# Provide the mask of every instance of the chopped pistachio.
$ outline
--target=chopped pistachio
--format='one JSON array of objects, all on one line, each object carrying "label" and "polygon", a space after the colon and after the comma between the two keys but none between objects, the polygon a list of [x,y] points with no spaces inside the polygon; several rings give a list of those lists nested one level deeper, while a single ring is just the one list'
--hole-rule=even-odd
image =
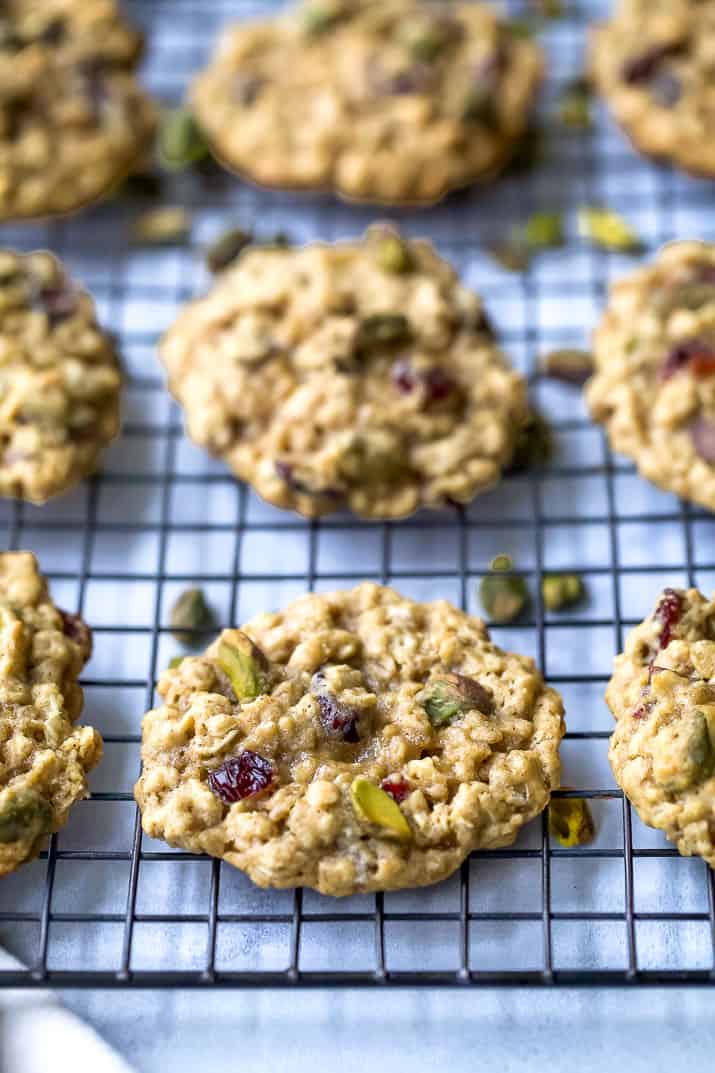
[{"label": "chopped pistachio", "polygon": [[203,159],[208,155],[208,145],[195,119],[189,110],[184,106],[169,110],[164,114],[159,134],[159,157],[162,164],[172,170],[182,170]]},{"label": "chopped pistachio", "polygon": [[409,825],[399,806],[392,797],[373,782],[364,777],[359,776],[351,782],[350,791],[351,802],[355,813],[359,820],[378,826],[387,833],[403,841],[411,840],[412,833]]},{"label": "chopped pistachio", "polygon": [[657,734],[659,748],[652,751],[652,770],[655,781],[666,790],[673,793],[681,792],[710,776],[715,766],[715,748],[708,721],[703,711],[696,710],[691,713],[684,712],[678,720],[661,728]]},{"label": "chopped pistachio", "polygon": [[320,36],[334,27],[343,17],[341,6],[333,0],[314,0],[310,3],[303,6],[302,21],[304,32],[310,36]]},{"label": "chopped pistachio", "polygon": [[377,240],[375,248],[375,257],[380,268],[387,272],[394,274],[405,274],[414,270],[416,264],[414,256],[408,243],[395,234],[386,233]]},{"label": "chopped pistachio", "polygon": [[578,210],[577,219],[579,234],[597,245],[608,249],[634,253],[640,251],[643,247],[642,241],[625,220],[618,214],[608,209],[596,207],[583,207]]},{"label": "chopped pistachio", "polygon": [[487,247],[495,259],[505,268],[510,271],[523,271],[529,266],[532,256],[542,250],[562,246],[564,241],[562,222],[559,214],[551,212],[541,212],[533,215],[523,224],[514,226],[507,240],[502,240]]},{"label": "chopped pistachio", "polygon": [[202,590],[194,586],[182,592],[178,597],[172,607],[170,614],[170,622],[172,635],[181,643],[186,646],[194,644],[197,639],[197,632],[203,630],[210,630],[214,623],[214,616]]},{"label": "chopped pistachio", "polygon": [[186,657],[182,656],[175,656],[170,659],[169,664],[169,669],[174,669],[178,668]]},{"label": "chopped pistachio", "polygon": [[473,678],[459,674],[445,674],[437,676],[428,682],[422,692],[417,695],[417,700],[424,708],[432,724],[437,727],[447,725],[455,718],[468,711],[477,709],[487,714],[491,714],[495,708],[491,692]]},{"label": "chopped pistachio", "polygon": [[383,442],[378,429],[370,433],[357,434],[350,440],[338,462],[338,470],[341,477],[350,483],[391,483],[405,475],[409,468],[407,460],[395,451],[392,439]]},{"label": "chopped pistachio", "polygon": [[525,607],[529,599],[528,589],[525,580],[520,576],[507,574],[514,567],[511,558],[505,555],[499,555],[492,562],[490,566],[491,573],[482,578],[479,590],[480,600],[490,620],[501,624],[508,623],[516,619]]},{"label": "chopped pistachio", "polygon": [[224,631],[218,645],[217,660],[220,667],[230,680],[234,693],[239,701],[251,701],[266,691],[268,679],[267,672],[267,661],[263,653],[246,634],[238,630]]},{"label": "chopped pistachio", "polygon": [[162,207],[142,214],[134,222],[132,229],[132,237],[134,242],[138,244],[155,245],[164,245],[181,244],[188,239],[191,228],[191,219],[186,210],[180,207]]},{"label": "chopped pistachio", "polygon": [[524,237],[528,246],[535,250],[559,247],[563,245],[564,239],[561,216],[553,212],[540,212],[531,216],[524,226]]},{"label": "chopped pistachio", "polygon": [[588,351],[572,348],[565,348],[552,351],[542,357],[540,363],[541,368],[546,376],[576,384],[582,384],[592,375],[594,366],[592,354]]},{"label": "chopped pistachio", "polygon": [[13,790],[8,788],[0,794],[0,843],[8,843],[21,840],[32,841],[52,830],[53,820],[53,811],[50,802],[34,790],[28,789]]},{"label": "chopped pistachio", "polygon": [[565,574],[561,575],[550,575],[542,579],[542,596],[545,607],[552,611],[557,611],[581,601],[585,594],[585,587],[580,576],[573,574]]},{"label": "chopped pistachio", "polygon": [[492,88],[487,86],[473,85],[468,91],[462,105],[462,119],[467,122],[478,122],[491,131],[496,131],[499,127],[499,113]]},{"label": "chopped pistachio", "polygon": [[558,115],[562,124],[573,129],[586,130],[592,126],[591,103],[591,86],[585,78],[578,78],[566,84],[560,95],[558,103]]},{"label": "chopped pistachio", "polygon": [[519,272],[526,270],[531,262],[531,251],[522,239],[514,238],[491,243],[486,247],[488,251],[501,267],[508,271]]},{"label": "chopped pistachio", "polygon": [[533,411],[527,424],[520,432],[516,445],[510,469],[515,472],[548,463],[553,456],[554,450],[554,442],[552,430],[545,418],[539,412]]},{"label": "chopped pistachio", "polygon": [[357,348],[363,352],[401,345],[411,337],[409,322],[405,315],[398,313],[377,313],[365,317],[360,321],[356,342]]},{"label": "chopped pistachio", "polygon": [[653,296],[653,306],[661,316],[666,316],[678,309],[697,310],[710,303],[715,301],[715,287],[712,283],[693,281],[695,282],[687,282],[664,288]]},{"label": "chopped pistachio", "polygon": [[215,274],[223,270],[233,263],[243,250],[253,242],[252,233],[240,228],[233,228],[222,233],[206,250],[206,264],[210,272]]},{"label": "chopped pistachio", "polygon": [[562,846],[567,848],[590,843],[595,835],[595,828],[591,812],[587,800],[580,798],[552,798],[549,806],[548,817],[549,833],[559,841]]}]

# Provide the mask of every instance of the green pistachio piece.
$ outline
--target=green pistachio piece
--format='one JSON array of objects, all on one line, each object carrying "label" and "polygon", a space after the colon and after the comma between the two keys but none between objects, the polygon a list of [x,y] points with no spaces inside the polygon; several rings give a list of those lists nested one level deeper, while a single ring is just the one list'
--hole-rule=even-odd
[{"label": "green pistachio piece", "polygon": [[595,835],[595,828],[589,805],[585,799],[577,798],[552,798],[549,805],[548,818],[549,832],[562,846],[567,848],[590,843]]},{"label": "green pistachio piece", "polygon": [[384,442],[377,431],[371,434],[358,434],[354,436],[344,451],[337,464],[339,476],[350,484],[381,483],[392,483],[401,479],[410,470],[406,460],[395,450],[392,439]]},{"label": "green pistachio piece", "polygon": [[13,790],[9,788],[0,793],[0,843],[8,843],[18,841],[33,841],[52,830],[54,814],[50,802],[35,791],[30,789]]},{"label": "green pistachio piece", "polygon": [[376,825],[383,829],[385,833],[404,841],[412,839],[412,832],[406,818],[393,798],[373,782],[364,777],[359,776],[351,782],[350,791],[351,802],[355,813],[360,821]]},{"label": "green pistachio piece", "polygon": [[705,282],[688,282],[664,288],[654,296],[654,307],[661,316],[665,317],[680,309],[695,311],[710,303],[715,302],[715,284]]},{"label": "green pistachio piece", "polygon": [[314,0],[304,6],[302,12],[302,23],[304,32],[308,35],[315,37],[320,36],[332,29],[342,20],[344,13],[340,5],[330,0]]},{"label": "green pistachio piece", "polygon": [[480,601],[490,620],[499,624],[508,623],[516,619],[528,602],[529,597],[527,585],[522,577],[505,573],[513,569],[512,559],[505,555],[499,555],[491,563],[491,573],[482,578],[479,590]]},{"label": "green pistachio piece", "polygon": [[397,235],[386,233],[377,240],[375,248],[375,258],[380,268],[391,274],[406,274],[414,270],[416,264],[414,256],[408,243],[403,240]]},{"label": "green pistachio piece", "polygon": [[184,106],[166,112],[163,117],[158,140],[160,162],[166,167],[172,170],[181,170],[205,158],[208,154],[208,147],[202,132],[190,111]]},{"label": "green pistachio piece", "polygon": [[486,248],[495,261],[504,269],[511,272],[523,272],[529,267],[532,255],[531,251],[522,238],[513,237],[509,239],[488,244]]},{"label": "green pistachio piece", "polygon": [[223,233],[207,248],[205,258],[207,267],[211,273],[215,274],[222,271],[235,261],[243,250],[253,242],[252,233],[240,228],[233,228]]},{"label": "green pistachio piece", "polygon": [[552,430],[545,417],[533,410],[527,424],[520,432],[516,444],[510,468],[513,472],[519,472],[535,466],[543,466],[550,461],[554,453],[554,440]]},{"label": "green pistachio piece", "polygon": [[715,750],[706,717],[702,711],[696,710],[690,714],[684,713],[673,722],[661,728],[656,735],[657,748],[653,749],[652,762],[653,776],[657,783],[669,792],[681,792],[702,781],[711,774],[715,765]]},{"label": "green pistachio piece", "polygon": [[644,247],[639,237],[622,217],[616,213],[604,208],[594,207],[583,207],[578,210],[577,219],[579,235],[597,245],[607,249],[634,253],[640,251]]},{"label": "green pistachio piece", "polygon": [[170,659],[169,664],[169,669],[174,669],[178,668],[186,657],[182,656],[175,656]]},{"label": "green pistachio piece", "polygon": [[585,588],[582,579],[577,574],[566,574],[562,575],[550,575],[542,579],[542,594],[545,607],[552,611],[557,611],[581,601],[585,594]]},{"label": "green pistachio piece", "polygon": [[591,87],[586,79],[580,78],[567,84],[561,92],[558,103],[558,115],[562,124],[575,130],[587,130],[592,126],[591,105]]},{"label": "green pistachio piece", "polygon": [[475,85],[470,88],[462,103],[462,119],[466,122],[478,122],[491,132],[499,129],[499,112],[495,102],[493,90],[486,86]]},{"label": "green pistachio piece", "polygon": [[571,383],[582,384],[592,375],[594,367],[593,357],[590,352],[574,348],[565,348],[552,351],[542,357],[540,363],[541,369],[546,376]]},{"label": "green pistachio piece", "polygon": [[524,226],[524,236],[527,246],[534,250],[559,247],[563,245],[564,241],[563,227],[561,217],[558,213],[550,212],[540,212],[529,217]]},{"label": "green pistachio piece", "polygon": [[197,639],[197,631],[210,630],[214,624],[214,616],[201,588],[194,587],[183,591],[178,597],[172,607],[170,614],[170,622],[172,635],[181,643],[186,646],[194,644]]},{"label": "green pistachio piece", "polygon": [[230,680],[234,693],[239,701],[251,701],[266,691],[268,682],[268,660],[258,647],[246,634],[239,630],[225,630],[219,642],[216,659],[221,669]]},{"label": "green pistachio piece", "polygon": [[517,225],[512,229],[508,239],[493,243],[487,248],[500,265],[510,271],[523,271],[529,266],[532,256],[544,249],[563,246],[564,239],[562,222],[559,214],[550,212],[542,212],[532,215],[523,225]]},{"label": "green pistachio piece", "polygon": [[191,219],[186,210],[180,207],[173,207],[167,206],[144,213],[135,220],[132,229],[132,238],[135,244],[161,246],[182,244],[188,239],[191,229]]},{"label": "green pistachio piece", "polygon": [[494,704],[492,693],[473,678],[459,674],[444,674],[436,677],[429,681],[422,692],[417,695],[417,700],[424,708],[432,724],[437,728],[446,725],[463,713],[477,709],[486,714],[493,714]]},{"label": "green pistachio piece", "polygon": [[410,339],[411,335],[409,321],[405,315],[397,313],[379,313],[365,316],[360,322],[357,333],[356,346],[359,351],[368,352],[402,345]]}]

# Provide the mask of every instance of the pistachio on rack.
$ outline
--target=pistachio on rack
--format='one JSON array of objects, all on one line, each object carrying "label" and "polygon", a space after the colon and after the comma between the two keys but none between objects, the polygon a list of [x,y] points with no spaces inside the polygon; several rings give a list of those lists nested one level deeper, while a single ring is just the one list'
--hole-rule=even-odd
[{"label": "pistachio on rack", "polygon": [[208,146],[203,134],[193,115],[185,106],[165,111],[159,133],[158,146],[160,162],[169,170],[182,170],[203,159],[208,155]]},{"label": "pistachio on rack", "polygon": [[562,846],[567,848],[590,843],[595,836],[595,828],[590,808],[586,800],[581,798],[551,798],[548,810],[548,824],[550,834],[559,841]]},{"label": "pistachio on rack", "polygon": [[592,95],[590,83],[584,78],[578,78],[566,84],[560,94],[558,102],[558,116],[562,124],[575,130],[588,130],[592,125],[591,105]]},{"label": "pistachio on rack", "polygon": [[132,227],[132,239],[136,244],[161,246],[166,245],[178,245],[183,243],[188,239],[191,229],[191,219],[186,210],[181,207],[167,206],[145,212],[136,219]]},{"label": "pistachio on rack", "polygon": [[520,431],[515,448],[510,468],[512,472],[519,472],[535,466],[541,466],[547,464],[554,455],[554,437],[551,427],[543,415],[532,409],[527,425]]},{"label": "pistachio on rack", "polygon": [[542,579],[542,596],[544,605],[548,610],[557,611],[580,602],[585,596],[585,586],[580,576],[576,574],[562,574],[558,575],[548,575]]},{"label": "pistachio on rack", "polygon": [[525,607],[529,599],[528,589],[525,580],[519,576],[507,572],[513,570],[513,562],[508,555],[498,555],[490,565],[490,573],[482,578],[479,590],[480,600],[490,620],[500,624],[509,623],[516,619]]},{"label": "pistachio on rack", "polygon": [[588,351],[575,348],[564,348],[552,351],[543,356],[540,361],[540,366],[545,376],[575,384],[583,384],[592,374],[594,370],[594,364],[593,355]]},{"label": "pistachio on rack", "polygon": [[412,832],[408,822],[394,798],[369,779],[358,775],[352,782],[350,788],[350,797],[354,812],[359,820],[378,826],[387,834],[395,837],[402,841],[406,841],[412,839]]},{"label": "pistachio on rack", "polygon": [[579,208],[577,216],[578,231],[581,236],[596,245],[611,250],[635,253],[640,252],[643,248],[643,244],[640,238],[623,217],[612,211],[602,207],[586,207]]},{"label": "pistachio on rack", "polygon": [[514,226],[507,239],[491,243],[487,248],[498,263],[509,271],[523,271],[528,267],[534,255],[542,250],[561,247],[564,242],[563,224],[560,214],[553,212],[540,212],[534,214],[523,223]]},{"label": "pistachio on rack", "polygon": [[196,586],[182,592],[177,598],[172,607],[170,614],[170,622],[172,635],[183,645],[190,646],[198,639],[199,632],[206,632],[214,626],[214,616],[202,590]]}]

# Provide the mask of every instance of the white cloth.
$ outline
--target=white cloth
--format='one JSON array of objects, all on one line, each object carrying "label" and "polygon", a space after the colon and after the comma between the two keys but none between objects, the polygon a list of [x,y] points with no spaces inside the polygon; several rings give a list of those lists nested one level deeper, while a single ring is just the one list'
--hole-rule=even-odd
[{"label": "white cloth", "polygon": [[[5,1073],[48,1073],[48,1071],[80,1073],[132,1073],[130,1067],[87,1025],[57,1001],[51,992],[44,990],[0,990],[0,1072]],[[0,948],[0,971],[21,968],[21,963]]]}]

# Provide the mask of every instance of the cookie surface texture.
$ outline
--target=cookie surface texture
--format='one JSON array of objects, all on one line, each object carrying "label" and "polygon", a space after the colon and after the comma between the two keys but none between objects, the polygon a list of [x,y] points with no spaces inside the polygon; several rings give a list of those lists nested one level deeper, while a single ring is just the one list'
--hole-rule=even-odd
[{"label": "cookie surface texture", "polygon": [[363,241],[289,249],[252,247],[221,275],[207,296],[188,305],[164,338],[161,350],[171,392],[185,409],[188,433],[195,442],[216,454],[270,503],[312,517],[347,507],[366,518],[404,517],[421,507],[442,507],[451,502],[465,503],[498,481],[528,417],[525,384],[497,348],[479,299],[460,284],[455,272],[425,241],[406,242],[391,230],[376,225]]},{"label": "cookie surface texture", "polygon": [[76,286],[59,262],[47,252],[20,254],[0,250],[0,495],[41,503],[67,489],[96,468],[101,452],[118,433],[121,374],[112,339],[97,326],[93,300]]},{"label": "cookie surface texture", "polygon": [[713,74],[713,56],[715,49],[715,4],[708,0],[621,0],[611,21],[597,28],[592,35],[590,64],[594,80],[616,119],[639,150],[649,156],[670,161],[685,170],[701,176],[715,176],[715,141],[712,136],[715,119],[715,92]]},{"label": "cookie surface texture", "polygon": [[353,590],[300,598],[280,613],[260,615],[239,630],[226,630],[201,658],[188,658],[162,676],[158,687],[165,703],[145,716],[143,727],[143,772],[135,790],[146,834],[189,850],[226,859],[263,887],[309,886],[332,895],[419,886],[447,878],[472,850],[510,845],[524,823],[541,813],[559,779],[559,744],[563,731],[561,697],[546,686],[531,659],[505,653],[491,643],[485,625],[442,600],[420,605],[389,589],[366,582]]},{"label": "cookie surface texture", "polygon": [[638,270],[612,287],[606,313],[595,335],[595,373],[586,390],[593,417],[605,425],[613,449],[635,460],[640,474],[664,489],[715,511],[715,245],[695,242],[677,242],[664,247],[651,265]]},{"label": "cookie surface texture", "polygon": [[34,556],[29,552],[0,553],[0,876],[8,873],[37,855],[45,846],[49,835],[65,825],[72,804],[87,795],[86,775],[102,757],[102,739],[92,727],[75,725],[84,701],[77,679],[91,652],[91,632],[79,617],[59,611],[52,602]]},{"label": "cookie surface texture", "polygon": [[436,202],[450,190],[493,175],[508,161],[525,129],[543,71],[542,53],[532,41],[516,39],[485,4],[420,3],[415,0],[310,0],[283,17],[235,26],[223,36],[211,65],[197,78],[191,95],[194,111],[220,161],[261,185],[282,188],[332,189],[347,198],[385,204]]},{"label": "cookie surface texture", "polygon": [[623,653],[616,658],[614,673],[605,696],[617,723],[610,745],[609,758],[616,779],[645,824],[663,831],[683,855],[699,855],[715,868],[715,599],[708,600],[694,588],[688,591],[668,589],[660,596],[653,614],[630,633]]}]

